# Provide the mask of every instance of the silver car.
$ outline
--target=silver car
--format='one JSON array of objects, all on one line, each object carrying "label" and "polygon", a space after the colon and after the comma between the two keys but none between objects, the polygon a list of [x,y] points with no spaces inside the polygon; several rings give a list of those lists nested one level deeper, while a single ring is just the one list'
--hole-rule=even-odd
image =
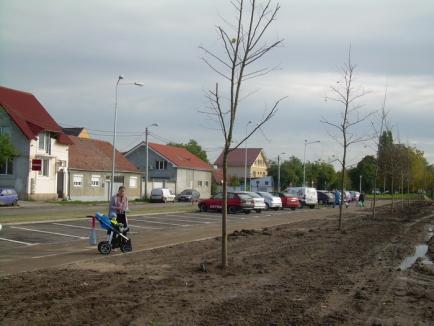
[{"label": "silver car", "polygon": [[273,195],[267,192],[257,192],[257,194],[264,198],[265,203],[267,208],[270,209],[278,210],[282,208],[282,202],[280,197],[276,196]]},{"label": "silver car", "polygon": [[254,206],[253,210],[254,210],[258,213],[259,213],[263,210],[266,209],[266,205],[263,197],[254,192],[242,192],[240,193],[244,193],[248,195],[252,198],[254,202]]}]

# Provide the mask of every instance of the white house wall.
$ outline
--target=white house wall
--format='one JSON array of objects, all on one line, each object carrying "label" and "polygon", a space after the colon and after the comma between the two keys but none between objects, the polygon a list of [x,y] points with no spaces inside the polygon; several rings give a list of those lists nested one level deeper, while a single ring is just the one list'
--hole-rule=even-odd
[{"label": "white house wall", "polygon": [[[45,151],[39,149],[39,145],[37,140],[32,140],[30,143],[30,163],[32,159],[40,159],[49,158],[49,176],[38,175],[40,174],[36,171],[29,171],[29,181],[27,190],[31,199],[57,199],[57,174],[60,169],[63,169],[65,173],[64,184],[64,190],[66,196],[66,189],[68,189],[68,178],[66,177],[68,173],[68,145],[59,144],[54,138],[50,138],[51,142],[51,154],[46,153]],[[63,167],[58,163],[65,162]]]},{"label": "white house wall", "polygon": [[176,188],[177,186],[176,193],[178,194],[185,189],[192,189],[197,190],[200,194],[202,198],[209,198],[211,195],[211,182],[212,174],[210,171],[206,171],[186,169],[178,168],[177,171],[177,181]]}]

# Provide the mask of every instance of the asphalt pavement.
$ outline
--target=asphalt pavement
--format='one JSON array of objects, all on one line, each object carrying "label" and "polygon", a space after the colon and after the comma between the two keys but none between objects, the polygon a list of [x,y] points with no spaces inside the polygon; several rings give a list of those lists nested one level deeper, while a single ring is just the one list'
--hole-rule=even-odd
[{"label": "asphalt pavement", "polygon": [[[49,221],[33,223],[5,224],[0,232],[0,275],[38,269],[90,259],[105,259],[98,252],[96,246],[89,244],[89,237],[91,229],[91,218],[62,221]],[[130,235],[133,245],[133,253],[139,251],[186,242],[216,237],[221,235],[221,213],[213,212],[183,212],[177,213],[146,214],[129,214]],[[315,209],[286,210],[246,214],[241,213],[228,215],[228,233],[242,229],[254,229],[295,222],[308,219],[337,218],[338,209],[328,208],[317,208]],[[105,240],[106,232],[97,225],[97,242]],[[355,211],[363,213],[363,210],[354,206],[345,211]],[[109,255],[122,254],[118,251]]]}]

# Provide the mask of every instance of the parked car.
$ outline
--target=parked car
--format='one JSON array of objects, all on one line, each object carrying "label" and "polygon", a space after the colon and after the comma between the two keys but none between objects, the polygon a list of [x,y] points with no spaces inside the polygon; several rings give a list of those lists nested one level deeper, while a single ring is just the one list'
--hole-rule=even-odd
[{"label": "parked car", "polygon": [[200,196],[200,194],[198,191],[191,189],[186,189],[176,196],[177,201],[183,201],[190,202],[199,200]]},{"label": "parked car", "polygon": [[281,192],[279,193],[273,193],[273,195],[279,196],[281,200],[282,204],[282,209],[285,208],[289,208],[292,210],[294,210],[301,207],[301,204],[298,197],[290,195],[290,194],[285,192]]},{"label": "parked car", "polygon": [[278,210],[282,208],[282,201],[280,197],[278,196],[276,196],[267,192],[257,192],[260,196],[264,198],[265,204],[267,209],[271,209]]},{"label": "parked car", "polygon": [[332,192],[325,190],[317,190],[318,204],[323,205],[333,205],[334,201],[334,195]]},{"label": "parked car", "polygon": [[0,188],[0,205],[7,205],[16,206],[18,203],[18,196],[14,188]]},{"label": "parked car", "polygon": [[263,197],[258,194],[255,192],[243,192],[252,197],[254,202],[254,208],[253,208],[257,213],[261,213],[261,211],[266,209],[266,205]]},{"label": "parked car", "polygon": [[352,201],[357,201],[359,200],[360,192],[356,191],[350,191],[351,197],[352,197]]},{"label": "parked car", "polygon": [[163,203],[170,202],[174,202],[176,197],[171,190],[164,188],[156,188],[151,191],[150,201],[153,202],[165,202]]},{"label": "parked car", "polygon": [[[253,198],[249,195],[243,192],[227,192],[227,208],[229,213],[233,214],[241,211],[248,214],[254,209],[254,202]],[[199,211],[205,212],[209,210],[214,210],[221,211],[223,206],[223,194],[224,193],[220,192],[215,194],[215,195],[208,199],[201,199],[198,204]]]},{"label": "parked car", "polygon": [[307,187],[288,187],[284,192],[289,194],[290,195],[298,198],[302,206],[309,206],[310,208],[314,208],[318,203],[317,191],[315,188]]}]

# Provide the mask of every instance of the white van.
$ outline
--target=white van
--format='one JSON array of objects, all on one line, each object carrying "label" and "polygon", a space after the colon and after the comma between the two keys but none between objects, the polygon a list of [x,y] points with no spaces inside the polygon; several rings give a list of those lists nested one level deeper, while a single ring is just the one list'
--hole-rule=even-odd
[{"label": "white van", "polygon": [[289,187],[283,192],[290,194],[291,196],[298,197],[300,202],[302,206],[309,206],[310,208],[314,208],[318,203],[317,191],[315,188],[305,187]]},{"label": "white van", "polygon": [[169,189],[163,188],[155,188],[157,189],[152,189],[150,199],[151,202],[174,202],[175,200],[175,196]]}]

